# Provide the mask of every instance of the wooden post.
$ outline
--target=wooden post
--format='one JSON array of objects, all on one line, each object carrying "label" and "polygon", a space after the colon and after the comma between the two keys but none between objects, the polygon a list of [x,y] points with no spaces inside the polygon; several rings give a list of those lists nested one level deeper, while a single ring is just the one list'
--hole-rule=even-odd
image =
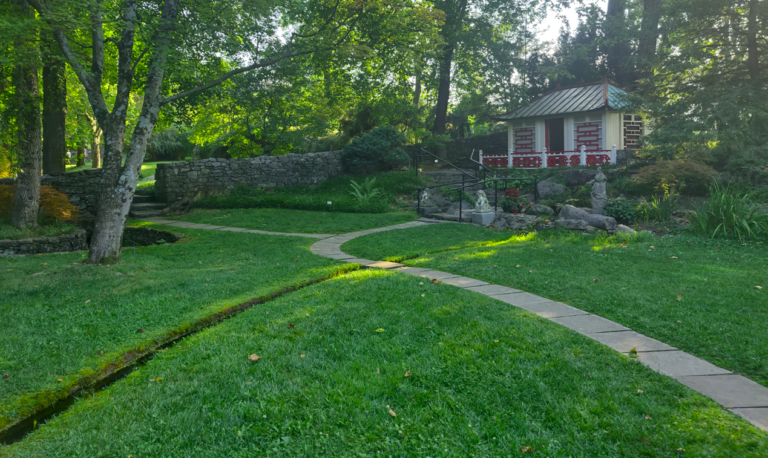
[{"label": "wooden post", "polygon": [[547,147],[543,147],[541,155],[542,155],[542,168],[547,168]]},{"label": "wooden post", "polygon": [[611,149],[610,156],[610,164],[615,165],[617,161],[617,148],[615,144],[613,144]]},{"label": "wooden post", "polygon": [[587,165],[586,158],[586,149],[585,145],[581,145],[580,148],[580,164],[581,166],[585,166]]}]

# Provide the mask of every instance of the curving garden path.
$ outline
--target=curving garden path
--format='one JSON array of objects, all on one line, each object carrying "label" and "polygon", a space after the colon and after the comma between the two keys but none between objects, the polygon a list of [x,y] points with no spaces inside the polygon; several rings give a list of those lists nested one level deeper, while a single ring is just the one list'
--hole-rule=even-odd
[{"label": "curving garden path", "polygon": [[673,378],[692,389],[714,400],[730,411],[744,418],[757,427],[768,431],[768,388],[741,376],[614,322],[559,302],[553,301],[527,292],[445,272],[423,268],[409,267],[399,263],[361,259],[342,252],[341,245],[355,238],[378,232],[403,229],[435,223],[439,221],[423,219],[413,222],[337,235],[317,234],[281,233],[173,221],[160,218],[147,218],[142,221],[177,227],[316,238],[321,240],[313,244],[310,249],[314,254],[341,261],[360,264],[365,267],[388,269],[431,279],[491,297],[536,314],[553,322],[571,329],[639,361],[655,371]]}]

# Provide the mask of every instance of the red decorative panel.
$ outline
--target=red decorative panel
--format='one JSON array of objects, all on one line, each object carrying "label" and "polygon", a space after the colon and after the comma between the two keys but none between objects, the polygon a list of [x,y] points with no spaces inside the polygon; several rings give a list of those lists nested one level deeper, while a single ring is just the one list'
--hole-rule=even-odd
[{"label": "red decorative panel", "polygon": [[515,154],[527,154],[534,153],[534,144],[535,146],[534,132],[534,128],[520,128],[514,130],[514,150]]},{"label": "red decorative panel", "polygon": [[513,167],[533,168],[537,168],[541,167],[542,161],[541,157],[537,155],[538,156],[529,156],[513,157]]},{"label": "red decorative panel", "polygon": [[602,128],[601,123],[594,123],[586,122],[588,123],[583,123],[576,126],[576,136],[575,143],[578,150],[582,145],[585,146],[587,151],[595,151],[601,149],[601,134]]},{"label": "red decorative panel", "polygon": [[624,121],[624,135],[625,149],[630,150],[639,150],[639,146],[638,142],[642,133],[642,121],[637,121],[633,122],[629,121]]},{"label": "red decorative panel", "polygon": [[607,155],[587,155],[586,161],[588,166],[592,166],[606,164],[610,163],[610,157]]},{"label": "red decorative panel", "polygon": [[508,158],[505,154],[505,156],[499,156],[483,157],[483,165],[490,167],[497,168],[506,168],[508,165]]}]

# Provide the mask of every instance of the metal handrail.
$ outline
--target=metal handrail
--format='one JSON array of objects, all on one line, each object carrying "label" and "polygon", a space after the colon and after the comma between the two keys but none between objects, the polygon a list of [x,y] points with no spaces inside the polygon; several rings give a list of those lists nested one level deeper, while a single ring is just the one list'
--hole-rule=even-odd
[{"label": "metal handrail", "polygon": [[[451,167],[460,172],[464,175],[477,179],[477,177],[475,177],[470,173],[456,166],[445,159],[439,157],[431,153],[422,147],[420,147],[419,150],[434,158],[447,164]],[[418,163],[415,163],[416,167],[418,171]],[[423,154],[420,154],[419,157],[423,156]],[[416,154],[413,155],[416,156]]]},{"label": "metal handrail", "polygon": [[494,204],[494,211],[498,211],[498,187],[495,183],[501,181],[505,182],[512,181],[533,181],[534,197],[534,203],[538,204],[538,193],[537,188],[538,180],[536,176],[532,177],[509,177],[485,179],[479,182],[477,178],[474,182],[468,184],[463,181],[461,183],[457,182],[453,183],[423,187],[418,188],[417,197],[417,214],[420,214],[420,195],[422,190],[459,184],[462,184],[453,190],[459,191],[459,209],[458,222],[462,223],[463,201],[463,193],[465,188],[484,185],[490,182],[494,183],[494,195],[495,199]]}]

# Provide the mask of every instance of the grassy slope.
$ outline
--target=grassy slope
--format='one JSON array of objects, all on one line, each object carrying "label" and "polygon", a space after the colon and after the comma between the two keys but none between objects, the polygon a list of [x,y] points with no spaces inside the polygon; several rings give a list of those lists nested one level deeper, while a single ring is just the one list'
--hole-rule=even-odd
[{"label": "grassy slope", "polygon": [[[158,162],[147,162],[143,163],[140,173],[140,179],[142,179],[155,174],[156,169],[158,164],[162,163],[177,162],[179,161],[162,161]],[[70,173],[92,168],[91,165],[90,160],[88,160],[85,166],[79,167],[72,165],[67,165],[66,172]]]},{"label": "grassy slope", "polygon": [[334,234],[350,232],[403,223],[417,219],[415,213],[398,212],[379,214],[371,214],[363,213],[357,214],[295,210],[273,209],[265,208],[261,209],[235,209],[209,210],[197,209],[187,214],[173,219],[191,222],[242,228],[281,232],[316,233]]},{"label": "grassy slope", "polygon": [[[673,457],[677,456],[760,457],[768,455],[768,436],[696,393],[578,334],[503,303],[447,285],[419,285],[420,278],[384,271],[364,271],[316,285],[260,306],[178,344],[120,382],[73,407],[22,442],[0,450],[2,457],[96,456],[463,456]],[[254,364],[246,356],[255,353],[263,358]]]},{"label": "grassy slope", "polygon": [[[423,256],[409,261],[408,265],[434,268],[528,291],[557,301],[561,301],[615,321],[728,369],[739,372],[768,387],[768,342],[765,325],[768,320],[768,249],[763,245],[712,240],[684,235],[676,238],[626,238],[629,246],[621,248],[621,238],[608,239],[584,235],[543,233],[528,240],[513,238],[509,242],[478,248],[438,253],[436,251],[459,246],[473,234],[474,243],[494,232],[467,226],[461,228],[447,224],[374,234],[347,242],[342,248],[347,253],[369,259],[399,258],[419,253]],[[497,233],[496,240],[510,233]]]},{"label": "grassy slope", "polygon": [[0,424],[34,401],[19,397],[46,390],[61,390],[123,352],[201,317],[290,285],[329,275],[339,263],[310,254],[308,247],[315,239],[190,230],[185,232],[191,237],[173,245],[146,247],[124,250],[122,263],[111,268],[80,264],[85,254],[73,253],[0,259],[0,373],[8,373],[9,377],[0,379]]}]

